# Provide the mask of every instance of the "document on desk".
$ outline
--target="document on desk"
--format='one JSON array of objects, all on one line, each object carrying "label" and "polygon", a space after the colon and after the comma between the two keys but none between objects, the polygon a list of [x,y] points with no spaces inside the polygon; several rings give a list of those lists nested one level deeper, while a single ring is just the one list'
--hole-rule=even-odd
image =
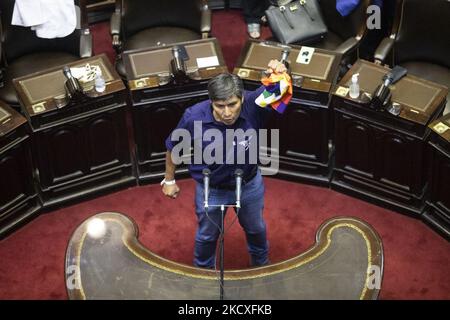
[{"label": "document on desk", "polygon": [[297,57],[296,62],[302,64],[308,64],[310,63],[314,53],[315,49],[315,48],[303,46],[302,47]]},{"label": "document on desk", "polygon": [[211,56],[207,57],[197,58],[197,64],[198,68],[205,68],[209,67],[218,66],[219,64],[218,57],[216,56]]}]

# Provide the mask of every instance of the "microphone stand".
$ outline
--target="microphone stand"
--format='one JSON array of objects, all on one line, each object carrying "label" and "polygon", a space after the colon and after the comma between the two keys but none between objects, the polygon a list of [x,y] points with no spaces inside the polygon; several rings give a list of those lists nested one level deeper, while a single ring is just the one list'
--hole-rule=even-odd
[{"label": "microphone stand", "polygon": [[219,263],[220,273],[220,300],[223,300],[224,296],[224,226],[225,208],[231,207],[235,207],[239,208],[235,205],[226,205],[223,204],[219,205],[209,205],[209,207],[220,207],[221,211],[221,225],[219,237],[220,238],[219,247],[220,265]]},{"label": "microphone stand", "polygon": [[[235,173],[236,179],[236,205],[227,205],[223,204],[217,205],[209,205],[207,199],[209,195],[205,195],[205,211],[210,207],[220,207],[221,211],[221,224],[219,237],[220,237],[219,247],[220,265],[219,263],[220,273],[220,278],[219,282],[220,290],[220,300],[224,300],[224,230],[225,222],[224,224],[225,212],[225,207],[229,207],[236,208],[238,214],[240,206],[241,188],[243,171],[241,169],[237,169]],[[204,177],[209,177],[210,172],[208,169],[204,169],[203,172]],[[209,190],[209,180],[207,180],[208,186]]]},{"label": "microphone stand", "polygon": [[225,226],[224,221],[225,205],[221,205],[221,220],[220,241],[220,290],[220,300],[224,300],[224,224]]}]

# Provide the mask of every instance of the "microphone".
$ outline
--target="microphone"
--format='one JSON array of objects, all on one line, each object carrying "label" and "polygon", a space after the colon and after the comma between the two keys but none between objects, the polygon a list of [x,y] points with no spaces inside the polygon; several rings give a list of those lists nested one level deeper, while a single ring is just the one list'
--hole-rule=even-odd
[{"label": "microphone", "polygon": [[281,58],[280,62],[282,62],[286,61],[290,53],[290,48],[288,47],[283,47],[282,52]]},{"label": "microphone", "polygon": [[65,87],[67,90],[70,98],[74,97],[77,98],[83,93],[83,90],[78,80],[78,79],[73,76],[69,67],[64,65],[63,69],[63,73],[67,79],[65,83]]},{"label": "microphone", "polygon": [[376,88],[374,93],[372,94],[372,98],[370,106],[376,110],[380,110],[384,108],[389,106],[391,102],[392,93],[389,87],[390,85],[395,83],[407,74],[407,69],[399,66],[395,66],[389,73],[384,76],[382,80],[383,82]]},{"label": "microphone", "polygon": [[287,59],[290,53],[290,48],[286,46],[287,47],[283,47],[280,62],[284,64],[289,71],[289,61],[288,63]]},{"label": "microphone", "polygon": [[209,186],[211,170],[207,168],[204,168],[202,172],[203,174],[204,192],[204,208],[208,208],[209,187]]},{"label": "microphone", "polygon": [[172,53],[173,57],[170,62],[170,66],[172,75],[172,78],[175,84],[183,84],[189,81],[189,79],[186,74],[186,66],[181,54],[181,47],[179,46],[174,46],[172,49]]},{"label": "microphone", "polygon": [[240,203],[241,199],[241,192],[242,192],[241,188],[242,184],[243,170],[241,169],[237,169],[235,170],[236,186],[236,207],[239,208],[241,207]]},{"label": "microphone", "polygon": [[383,77],[384,85],[387,86],[388,86],[397,82],[398,81],[407,74],[407,69],[400,66],[395,66],[391,71]]},{"label": "microphone", "polygon": [[179,73],[179,72],[183,73],[187,70],[186,69],[184,61],[181,56],[181,49],[179,46],[175,46],[172,48],[172,52],[173,58],[171,62],[172,64],[172,68],[174,73]]}]

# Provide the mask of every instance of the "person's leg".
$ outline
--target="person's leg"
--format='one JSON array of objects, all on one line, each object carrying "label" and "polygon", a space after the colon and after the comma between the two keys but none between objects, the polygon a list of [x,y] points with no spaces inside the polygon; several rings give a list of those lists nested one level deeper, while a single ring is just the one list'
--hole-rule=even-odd
[{"label": "person's leg", "polygon": [[265,11],[268,7],[268,0],[243,0],[242,3],[243,13],[246,24],[255,23],[259,24],[260,22],[261,17],[264,15]]},{"label": "person's leg", "polygon": [[247,31],[251,38],[259,38],[261,34],[260,25],[261,21],[261,17],[264,15],[265,11],[268,7],[268,0],[243,0],[242,4],[244,19],[247,25]]},{"label": "person's leg", "polygon": [[[207,216],[204,207],[204,190],[201,184],[197,183],[195,199],[196,213],[198,220],[197,233],[196,231],[194,254],[194,265],[203,268],[214,268],[216,261],[216,247],[219,234],[220,234],[219,227],[221,227],[221,212],[220,207],[209,207]],[[216,190],[210,190],[209,205],[222,204],[229,202],[227,199],[226,194],[222,194]]]},{"label": "person's leg", "polygon": [[246,234],[248,249],[251,259],[252,266],[259,266],[268,264],[269,262],[268,254],[269,250],[269,246],[266,233],[266,225],[263,217],[264,201],[264,184],[260,172],[259,172],[252,181],[244,186],[242,192],[242,204],[238,214],[239,221]]}]

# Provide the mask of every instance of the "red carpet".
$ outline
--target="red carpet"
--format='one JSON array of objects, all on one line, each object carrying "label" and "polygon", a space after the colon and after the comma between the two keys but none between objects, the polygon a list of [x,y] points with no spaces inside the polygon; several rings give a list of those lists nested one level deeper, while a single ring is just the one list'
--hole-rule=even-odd
[{"label": "red carpet", "polygon": [[[72,233],[83,220],[98,212],[115,211],[127,214],[136,222],[140,230],[139,239],[147,248],[166,258],[191,265],[195,230],[195,214],[193,210],[194,182],[190,179],[180,181],[181,193],[179,199],[173,200],[163,197],[158,184],[132,188],[42,215],[0,243],[0,299],[65,299],[64,264],[65,249]],[[272,262],[277,262],[301,253],[313,244],[315,233],[321,223],[331,217],[343,215],[359,217],[373,226],[382,237],[385,253],[385,269],[380,298],[385,299],[450,299],[450,275],[447,270],[450,263],[450,244],[419,221],[363,202],[327,189],[274,179],[266,178],[266,204],[265,215],[268,227],[268,234],[271,247],[270,258]],[[225,237],[225,268],[247,268],[248,262],[244,236],[239,224],[235,223]],[[226,220],[229,225],[233,216],[230,210]]]},{"label": "red carpet", "polygon": [[[232,71],[238,59],[244,44],[248,37],[245,23],[240,10],[222,10],[214,12],[212,19],[212,35],[217,38],[221,45],[224,58],[230,71]],[[269,39],[272,35],[270,29],[267,27],[262,27],[261,32],[261,39]]]},{"label": "red carpet", "polygon": [[[42,215],[4,240],[0,241],[0,299],[66,299],[64,272],[65,249],[72,233],[83,220],[98,212],[115,211],[129,215],[137,224],[140,230],[139,240],[152,251],[166,258],[191,265],[196,221],[193,209],[194,183],[191,179],[180,181],[181,195],[176,201],[163,197],[158,184],[132,188]],[[331,217],[344,215],[358,217],[372,225],[382,238],[385,256],[385,266],[380,298],[385,299],[450,299],[450,243],[439,236],[420,221],[377,207],[327,189],[274,179],[266,178],[266,204],[265,215],[268,226],[268,234],[271,247],[270,258],[272,262],[277,262],[301,253],[313,244],[316,231],[321,223]],[[246,38],[245,25],[239,11],[219,11],[213,13],[213,34],[219,39],[228,65],[231,69],[235,63]],[[243,233],[237,221],[225,237],[225,268],[247,268],[248,260]],[[112,60],[114,54],[110,44],[108,23],[93,25],[93,33],[96,53],[106,52]],[[227,224],[233,219],[231,210],[227,217]],[[263,31],[263,37],[270,36],[266,27]]]}]

